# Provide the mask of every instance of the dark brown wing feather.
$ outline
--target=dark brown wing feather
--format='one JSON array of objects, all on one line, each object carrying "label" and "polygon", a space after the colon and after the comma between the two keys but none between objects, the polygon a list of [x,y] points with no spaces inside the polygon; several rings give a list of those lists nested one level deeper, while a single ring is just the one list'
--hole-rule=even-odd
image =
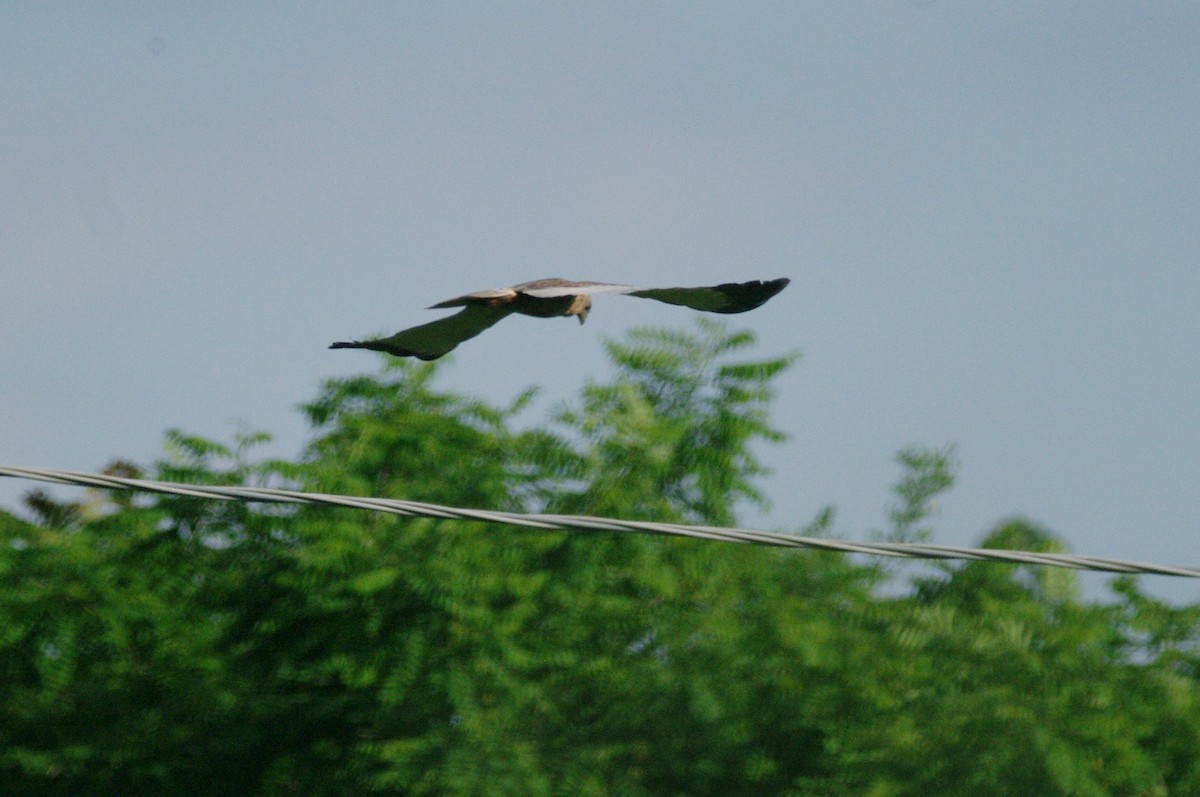
[{"label": "dark brown wing feather", "polygon": [[645,289],[631,291],[629,295],[653,299],[670,304],[685,306],[697,310],[727,314],[741,313],[757,308],[784,289],[791,282],[786,277],[774,280],[737,283],[725,283],[710,287]]},{"label": "dark brown wing feather", "polygon": [[384,352],[400,357],[412,356],[424,360],[434,360],[446,354],[464,341],[476,336],[511,313],[512,309],[507,306],[490,306],[482,304],[468,304],[464,310],[454,315],[429,323],[403,330],[390,337],[366,341],[337,342],[331,345],[330,349],[351,348],[361,348]]}]

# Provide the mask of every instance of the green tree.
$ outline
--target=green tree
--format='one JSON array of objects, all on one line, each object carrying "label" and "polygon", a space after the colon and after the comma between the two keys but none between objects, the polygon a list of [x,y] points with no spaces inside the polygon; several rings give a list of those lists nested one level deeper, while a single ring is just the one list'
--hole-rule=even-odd
[{"label": "green tree", "polygon": [[[822,795],[1157,795],[1200,793],[1199,608],[1163,606],[1122,577],[1110,603],[1083,603],[1069,571],[976,562],[922,569],[907,589],[879,589],[888,571],[830,553],[788,551],[637,534],[539,531],[337,508],[90,493],[75,503],[32,494],[23,518],[0,512],[0,794],[51,794]],[[768,423],[773,381],[795,358],[746,359],[753,338],[704,322],[691,331],[640,330],[607,348],[616,370],[611,381],[590,383],[539,427],[519,430],[531,391],[505,407],[436,389],[437,365],[402,362],[373,375],[328,381],[303,409],[313,437],[295,461],[255,459],[264,434],[240,433],[228,446],[173,430],[153,476],[201,484],[281,484],[316,491],[471,506],[731,525],[744,504],[764,505],[756,445],[783,439]],[[953,483],[954,450],[913,448],[902,451],[889,537],[915,540],[930,537],[933,499]],[[997,525],[984,545],[1061,551],[1062,541],[1026,520]],[[829,533],[827,512],[803,532]]]}]

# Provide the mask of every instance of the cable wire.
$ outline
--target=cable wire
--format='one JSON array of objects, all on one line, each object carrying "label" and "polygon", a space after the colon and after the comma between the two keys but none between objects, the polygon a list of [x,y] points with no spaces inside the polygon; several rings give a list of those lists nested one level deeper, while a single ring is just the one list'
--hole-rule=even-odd
[{"label": "cable wire", "polygon": [[721,541],[917,559],[972,560],[1061,567],[1073,569],[1132,574],[1148,574],[1200,578],[1200,568],[1163,565],[1091,556],[998,549],[986,549],[919,543],[862,543],[755,530],[613,519],[576,515],[518,513],[450,507],[408,500],[315,493],[273,488],[187,484],[60,470],[0,465],[0,476],[105,489],[160,493],[211,499],[269,503],[312,504],[369,510],[413,517],[466,520],[516,525],[547,530],[581,530],[652,533]]}]

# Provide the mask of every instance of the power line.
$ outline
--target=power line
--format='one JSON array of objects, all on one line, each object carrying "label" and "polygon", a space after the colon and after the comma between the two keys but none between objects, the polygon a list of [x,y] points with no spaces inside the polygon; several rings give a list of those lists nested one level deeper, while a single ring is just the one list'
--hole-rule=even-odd
[{"label": "power line", "polygon": [[406,500],[304,492],[284,489],[237,486],[195,485],[62,470],[6,466],[0,465],[0,476],[105,489],[137,491],[250,502],[323,505],[370,510],[406,516],[465,520],[516,525],[549,530],[581,530],[652,533],[712,540],[918,559],[972,560],[1041,565],[1117,573],[1165,575],[1200,579],[1200,568],[1170,566],[1090,556],[997,549],[986,549],[917,543],[861,543],[756,530],[625,520],[576,515],[518,513],[450,507]]}]

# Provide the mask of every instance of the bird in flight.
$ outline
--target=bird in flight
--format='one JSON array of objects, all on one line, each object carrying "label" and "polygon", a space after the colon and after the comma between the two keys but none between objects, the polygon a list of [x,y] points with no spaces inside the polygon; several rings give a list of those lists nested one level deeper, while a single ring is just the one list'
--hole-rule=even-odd
[{"label": "bird in flight", "polygon": [[576,316],[582,325],[590,311],[593,294],[624,294],[705,311],[728,314],[745,312],[758,307],[785,288],[791,282],[787,278],[739,283],[727,283],[706,287],[644,289],[626,285],[552,278],[523,283],[511,287],[479,291],[435,304],[430,309],[464,307],[457,314],[401,331],[389,337],[364,341],[345,341],[332,343],[330,349],[359,348],[385,352],[400,357],[416,357],[422,360],[432,360],[442,357],[461,343],[479,334],[512,313],[544,318]]}]

